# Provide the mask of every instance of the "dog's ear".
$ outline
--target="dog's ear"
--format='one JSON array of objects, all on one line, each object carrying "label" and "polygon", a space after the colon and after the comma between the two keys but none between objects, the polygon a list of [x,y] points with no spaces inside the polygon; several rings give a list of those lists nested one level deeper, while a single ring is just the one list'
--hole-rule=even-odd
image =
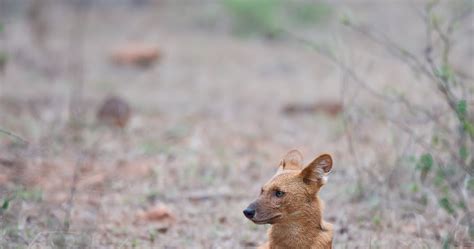
[{"label": "dog's ear", "polygon": [[315,159],[307,166],[302,170],[301,175],[305,183],[318,182],[322,184],[324,184],[326,180],[326,176],[331,170],[333,162],[331,156],[328,154],[325,154],[321,155]]},{"label": "dog's ear", "polygon": [[297,150],[295,149],[296,150],[292,150],[287,153],[280,162],[279,168],[279,172],[280,170],[284,170],[293,169],[291,170],[297,169],[301,169],[302,167],[302,163],[303,157],[301,153]]}]

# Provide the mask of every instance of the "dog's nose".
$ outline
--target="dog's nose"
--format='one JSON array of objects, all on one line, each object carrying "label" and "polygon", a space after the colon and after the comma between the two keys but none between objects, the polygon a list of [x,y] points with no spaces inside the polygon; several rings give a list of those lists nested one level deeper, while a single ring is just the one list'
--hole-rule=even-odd
[{"label": "dog's nose", "polygon": [[249,208],[245,208],[247,209],[243,210],[244,215],[248,218],[251,219],[255,216],[255,209]]}]

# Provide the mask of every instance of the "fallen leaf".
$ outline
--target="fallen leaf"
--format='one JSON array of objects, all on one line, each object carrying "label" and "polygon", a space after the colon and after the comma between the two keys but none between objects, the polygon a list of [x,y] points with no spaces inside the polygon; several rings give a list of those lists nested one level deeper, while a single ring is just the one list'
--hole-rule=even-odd
[{"label": "fallen leaf", "polygon": [[138,217],[140,220],[155,221],[155,222],[160,221],[174,221],[175,217],[169,208],[162,204],[161,204],[147,210],[147,211],[142,212],[144,211],[138,213]]},{"label": "fallen leaf", "polygon": [[83,180],[79,181],[78,185],[80,188],[89,187],[101,187],[101,185],[105,182],[106,178],[105,174],[103,174],[99,173],[82,179]]},{"label": "fallen leaf", "polygon": [[153,161],[143,160],[134,160],[136,161],[124,162],[118,163],[122,177],[120,178],[125,179],[143,179],[143,177],[149,176],[152,169],[151,170],[151,165],[153,165]]},{"label": "fallen leaf", "polygon": [[119,47],[112,51],[112,61],[117,64],[124,65],[131,65],[140,66],[144,67],[149,66],[154,62],[159,59],[161,55],[160,51],[156,45],[143,43],[130,43]]},{"label": "fallen leaf", "polygon": [[319,102],[310,104],[294,103],[288,104],[284,106],[282,112],[288,115],[301,114],[322,113],[334,117],[339,115],[343,110],[343,106],[340,102],[334,101],[321,101]]},{"label": "fallen leaf", "polygon": [[160,233],[164,234],[165,233],[169,230],[169,227],[162,227],[155,229]]},{"label": "fallen leaf", "polygon": [[5,185],[8,181],[8,177],[6,175],[2,174],[0,174],[0,185]]}]

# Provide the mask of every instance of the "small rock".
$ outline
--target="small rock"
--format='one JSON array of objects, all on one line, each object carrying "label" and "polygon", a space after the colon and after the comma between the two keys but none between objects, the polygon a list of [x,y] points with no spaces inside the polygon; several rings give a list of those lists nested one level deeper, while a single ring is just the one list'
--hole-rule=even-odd
[{"label": "small rock", "polygon": [[227,222],[227,218],[223,216],[221,218],[220,216],[218,220],[220,224],[226,224]]},{"label": "small rock", "polygon": [[100,107],[97,113],[97,117],[99,121],[103,123],[121,128],[124,128],[127,124],[130,118],[131,114],[131,109],[127,101],[120,97],[116,96],[111,96],[106,98]]},{"label": "small rock", "polygon": [[169,227],[165,226],[161,227],[160,227],[156,229],[159,233],[163,233],[161,234],[167,233],[167,232],[169,229]]}]

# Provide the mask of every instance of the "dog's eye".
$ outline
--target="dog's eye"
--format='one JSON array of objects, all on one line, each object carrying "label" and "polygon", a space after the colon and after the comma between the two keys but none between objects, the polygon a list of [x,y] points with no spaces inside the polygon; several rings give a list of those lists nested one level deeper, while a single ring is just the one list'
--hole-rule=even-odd
[{"label": "dog's eye", "polygon": [[283,197],[285,193],[283,191],[277,190],[275,192],[275,196],[279,198]]}]

